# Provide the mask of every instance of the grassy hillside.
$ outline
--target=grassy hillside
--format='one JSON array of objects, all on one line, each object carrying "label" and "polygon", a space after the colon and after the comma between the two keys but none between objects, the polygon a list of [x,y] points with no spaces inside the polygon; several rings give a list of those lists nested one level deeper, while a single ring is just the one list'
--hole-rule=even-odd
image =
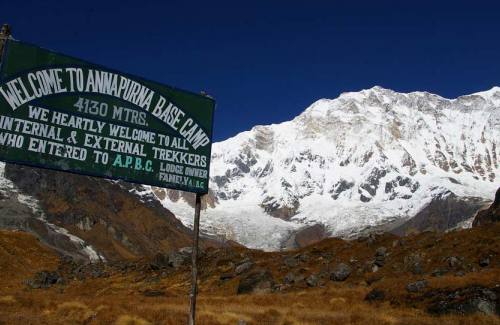
[{"label": "grassy hillside", "polygon": [[[200,324],[448,324],[500,324],[500,317],[492,315],[453,308],[470,299],[482,299],[477,292],[493,292],[498,305],[500,281],[500,223],[478,228],[441,234],[430,232],[403,238],[390,235],[373,236],[354,241],[328,239],[297,251],[270,253],[239,248],[209,248],[203,251],[200,261],[200,291],[198,317]],[[190,273],[188,260],[175,266],[169,266],[158,258],[151,260],[138,260],[108,264],[80,265],[59,257],[27,233],[0,231],[0,324],[181,324],[186,321]],[[57,272],[58,282],[37,289],[33,284],[43,270]],[[340,263],[347,265],[351,272],[344,281],[335,281],[330,279]],[[425,286],[414,291],[408,289],[408,285],[425,279]],[[267,274],[270,285],[255,275]],[[246,263],[252,266],[242,272],[240,266]],[[311,275],[315,276],[317,282],[311,281]],[[445,308],[436,310],[436,306]]]}]

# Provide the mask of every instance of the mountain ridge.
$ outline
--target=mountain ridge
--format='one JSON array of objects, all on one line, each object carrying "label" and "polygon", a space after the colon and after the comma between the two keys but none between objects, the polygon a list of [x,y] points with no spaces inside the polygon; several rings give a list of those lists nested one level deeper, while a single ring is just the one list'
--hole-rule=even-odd
[{"label": "mountain ridge", "polygon": [[[290,121],[268,125],[259,125],[213,145],[212,155],[210,200],[213,204],[202,218],[202,229],[240,242],[251,247],[273,250],[280,249],[288,237],[301,229],[317,224],[324,225],[329,233],[336,236],[353,236],[362,228],[378,226],[400,220],[409,220],[441,194],[449,190],[460,199],[477,198],[484,206],[493,195],[499,171],[499,158],[497,154],[500,125],[500,87],[450,99],[426,92],[401,93],[377,86],[358,92],[345,92],[335,99],[319,99]],[[159,200],[189,227],[192,217],[190,207],[181,196],[176,202],[166,198]],[[473,216],[468,214],[455,220],[461,222]]]},{"label": "mountain ridge", "polygon": [[[497,187],[500,161],[497,152],[500,127],[500,87],[450,100],[427,92],[399,93],[379,86],[366,90],[344,93],[335,99],[322,99],[315,102],[292,120],[277,124],[256,126],[222,142],[213,145],[209,195],[203,197],[201,224],[204,244],[213,245],[235,241],[251,248],[277,250],[300,247],[330,236],[349,238],[362,236],[374,232],[391,231],[400,234],[429,230],[442,231],[459,227],[470,227],[475,212],[489,203]],[[1,164],[0,169],[0,207],[3,212],[0,223],[4,228],[30,230],[48,245],[75,258],[113,260],[141,255],[154,255],[157,251],[178,249],[189,245],[194,209],[194,194],[116,181],[111,181],[32,168]],[[155,234],[153,244],[147,234]],[[142,225],[137,219],[146,216]],[[74,195],[83,197],[75,201]]]}]

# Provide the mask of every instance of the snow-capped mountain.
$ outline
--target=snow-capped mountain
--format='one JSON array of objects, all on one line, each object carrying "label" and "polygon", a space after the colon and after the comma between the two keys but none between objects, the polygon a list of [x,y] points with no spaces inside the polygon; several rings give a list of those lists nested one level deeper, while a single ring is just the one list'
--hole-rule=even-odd
[{"label": "snow-capped mountain", "polygon": [[[210,186],[212,191],[207,209],[203,211],[201,221],[202,230],[230,238],[250,247],[272,250],[281,248],[292,234],[308,225],[321,224],[331,236],[350,236],[366,228],[391,223],[401,223],[417,215],[437,197],[442,199],[449,196],[491,199],[499,185],[500,141],[500,87],[451,100],[425,92],[400,93],[379,87],[341,94],[337,99],[319,99],[293,120],[284,123],[255,127],[234,137],[213,145]],[[153,189],[164,205],[187,225],[192,224],[193,210],[187,197],[175,192]]]}]

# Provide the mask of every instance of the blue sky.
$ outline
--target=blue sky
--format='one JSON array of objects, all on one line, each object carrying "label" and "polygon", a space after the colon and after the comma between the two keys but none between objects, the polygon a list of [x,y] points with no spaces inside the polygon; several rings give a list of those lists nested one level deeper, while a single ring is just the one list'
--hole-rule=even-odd
[{"label": "blue sky", "polygon": [[11,24],[15,38],[116,69],[195,92],[204,90],[217,99],[214,141],[222,140],[259,124],[267,124],[290,120],[319,98],[334,98],[344,91],[354,91],[378,85],[400,91],[426,90],[450,98],[500,85],[500,2],[488,1],[208,1],[50,1],[10,1],[2,4],[0,23],[7,22]]}]

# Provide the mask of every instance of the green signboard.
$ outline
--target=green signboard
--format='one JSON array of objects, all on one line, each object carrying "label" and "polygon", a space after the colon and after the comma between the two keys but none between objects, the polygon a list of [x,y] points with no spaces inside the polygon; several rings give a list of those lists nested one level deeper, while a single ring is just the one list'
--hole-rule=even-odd
[{"label": "green signboard", "polygon": [[203,194],[208,192],[209,169],[211,149],[213,117],[215,102],[209,97],[185,91],[126,74],[14,40],[8,40],[4,50],[0,73],[0,160],[16,163],[114,179],[121,179],[133,182]]}]

